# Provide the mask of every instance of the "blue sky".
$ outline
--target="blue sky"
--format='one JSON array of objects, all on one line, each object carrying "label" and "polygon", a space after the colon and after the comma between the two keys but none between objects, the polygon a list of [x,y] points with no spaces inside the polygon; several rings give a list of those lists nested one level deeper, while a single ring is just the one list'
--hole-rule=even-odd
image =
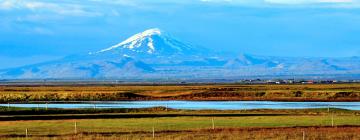
[{"label": "blue sky", "polygon": [[221,51],[262,55],[277,56],[329,57],[339,57],[360,56],[360,0],[355,0],[0,0],[0,68],[6,68],[56,59],[73,54],[86,53],[103,49],[120,42],[133,34],[151,28],[157,27],[181,40],[205,47]]}]

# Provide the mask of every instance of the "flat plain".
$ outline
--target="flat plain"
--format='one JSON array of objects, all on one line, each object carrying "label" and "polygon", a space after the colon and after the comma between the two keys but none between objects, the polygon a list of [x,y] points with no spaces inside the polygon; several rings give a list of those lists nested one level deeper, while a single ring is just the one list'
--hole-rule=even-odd
[{"label": "flat plain", "polygon": [[99,85],[63,86],[59,85],[55,86],[0,86],[0,103],[17,102],[42,101],[118,101],[141,100],[219,100],[228,101],[232,100],[263,101],[360,101],[360,84],[316,84],[280,85],[244,85],[238,84],[216,85],[154,85],[148,84],[150,85]]},{"label": "flat plain", "polygon": [[[161,107],[138,109],[51,109],[0,107],[0,139],[167,139],[179,139],[183,140],[192,139],[289,139],[346,139],[353,140],[360,139],[360,111],[343,110],[334,108],[316,109],[303,109],[291,110],[279,109],[235,110],[180,110]],[[150,100],[258,100],[285,101],[360,101],[360,84],[307,85],[234,85],[108,85],[74,86],[0,86],[0,98],[2,103],[30,103],[36,101],[85,101]]]}]

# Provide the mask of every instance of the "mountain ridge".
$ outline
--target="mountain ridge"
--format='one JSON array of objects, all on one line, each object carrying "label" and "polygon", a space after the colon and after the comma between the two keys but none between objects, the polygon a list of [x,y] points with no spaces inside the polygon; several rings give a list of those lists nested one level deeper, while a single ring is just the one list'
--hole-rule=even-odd
[{"label": "mountain ridge", "polygon": [[160,78],[164,77],[185,78],[194,78],[203,77],[207,78],[216,77],[238,77],[264,75],[301,75],[316,74],[320,75],[337,74],[360,74],[360,57],[338,58],[313,58],[262,56],[243,54],[234,57],[226,55],[195,45],[188,43],[184,43],[157,28],[152,28],[136,34],[117,44],[93,53],[70,56],[54,61],[52,61],[8,69],[0,70],[0,79],[29,79],[34,78],[38,79],[49,78],[110,78]]}]

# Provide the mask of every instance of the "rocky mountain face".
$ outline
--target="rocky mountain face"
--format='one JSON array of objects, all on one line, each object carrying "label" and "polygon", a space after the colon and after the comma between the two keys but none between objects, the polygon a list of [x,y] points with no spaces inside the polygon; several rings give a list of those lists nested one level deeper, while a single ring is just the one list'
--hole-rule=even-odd
[{"label": "rocky mountain face", "polygon": [[160,30],[155,28],[134,35],[122,42],[108,48],[87,54],[82,54],[74,56],[69,56],[59,60],[47,62],[10,69],[0,70],[0,79],[45,79],[49,78],[60,79],[94,79],[113,78],[119,79],[176,78],[196,79],[197,78],[240,78],[246,76],[272,76],[276,77],[284,75],[329,75],[360,74],[360,57],[340,58],[296,58],[259,56],[243,54],[233,58],[211,51],[207,49],[177,40],[168,34]]}]

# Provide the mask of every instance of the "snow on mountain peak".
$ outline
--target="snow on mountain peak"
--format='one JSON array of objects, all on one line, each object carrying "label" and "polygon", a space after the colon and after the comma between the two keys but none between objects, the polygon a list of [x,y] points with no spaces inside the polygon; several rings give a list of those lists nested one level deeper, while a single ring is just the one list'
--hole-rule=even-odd
[{"label": "snow on mountain peak", "polygon": [[160,29],[156,28],[152,28],[152,29],[145,30],[145,31],[134,35],[122,42],[113,46],[102,50],[95,53],[100,53],[112,50],[116,48],[121,47],[131,49],[139,47],[143,44],[141,44],[144,40],[148,39],[148,41],[147,45],[149,48],[148,53],[153,53],[155,50],[154,43],[153,45],[153,40],[151,37],[151,36],[156,35],[161,35],[162,33]]},{"label": "snow on mountain peak", "polygon": [[193,46],[192,44],[180,41],[165,32],[162,32],[159,28],[150,29],[143,31],[145,32],[138,33],[132,36],[118,44],[94,53],[90,53],[90,55],[104,56],[110,55],[108,56],[122,56],[125,54],[131,57],[136,58],[148,58],[152,57],[163,58],[172,58],[182,56],[182,57],[186,56],[188,58],[197,58],[200,56],[209,55],[210,51],[204,48],[197,46]]}]

